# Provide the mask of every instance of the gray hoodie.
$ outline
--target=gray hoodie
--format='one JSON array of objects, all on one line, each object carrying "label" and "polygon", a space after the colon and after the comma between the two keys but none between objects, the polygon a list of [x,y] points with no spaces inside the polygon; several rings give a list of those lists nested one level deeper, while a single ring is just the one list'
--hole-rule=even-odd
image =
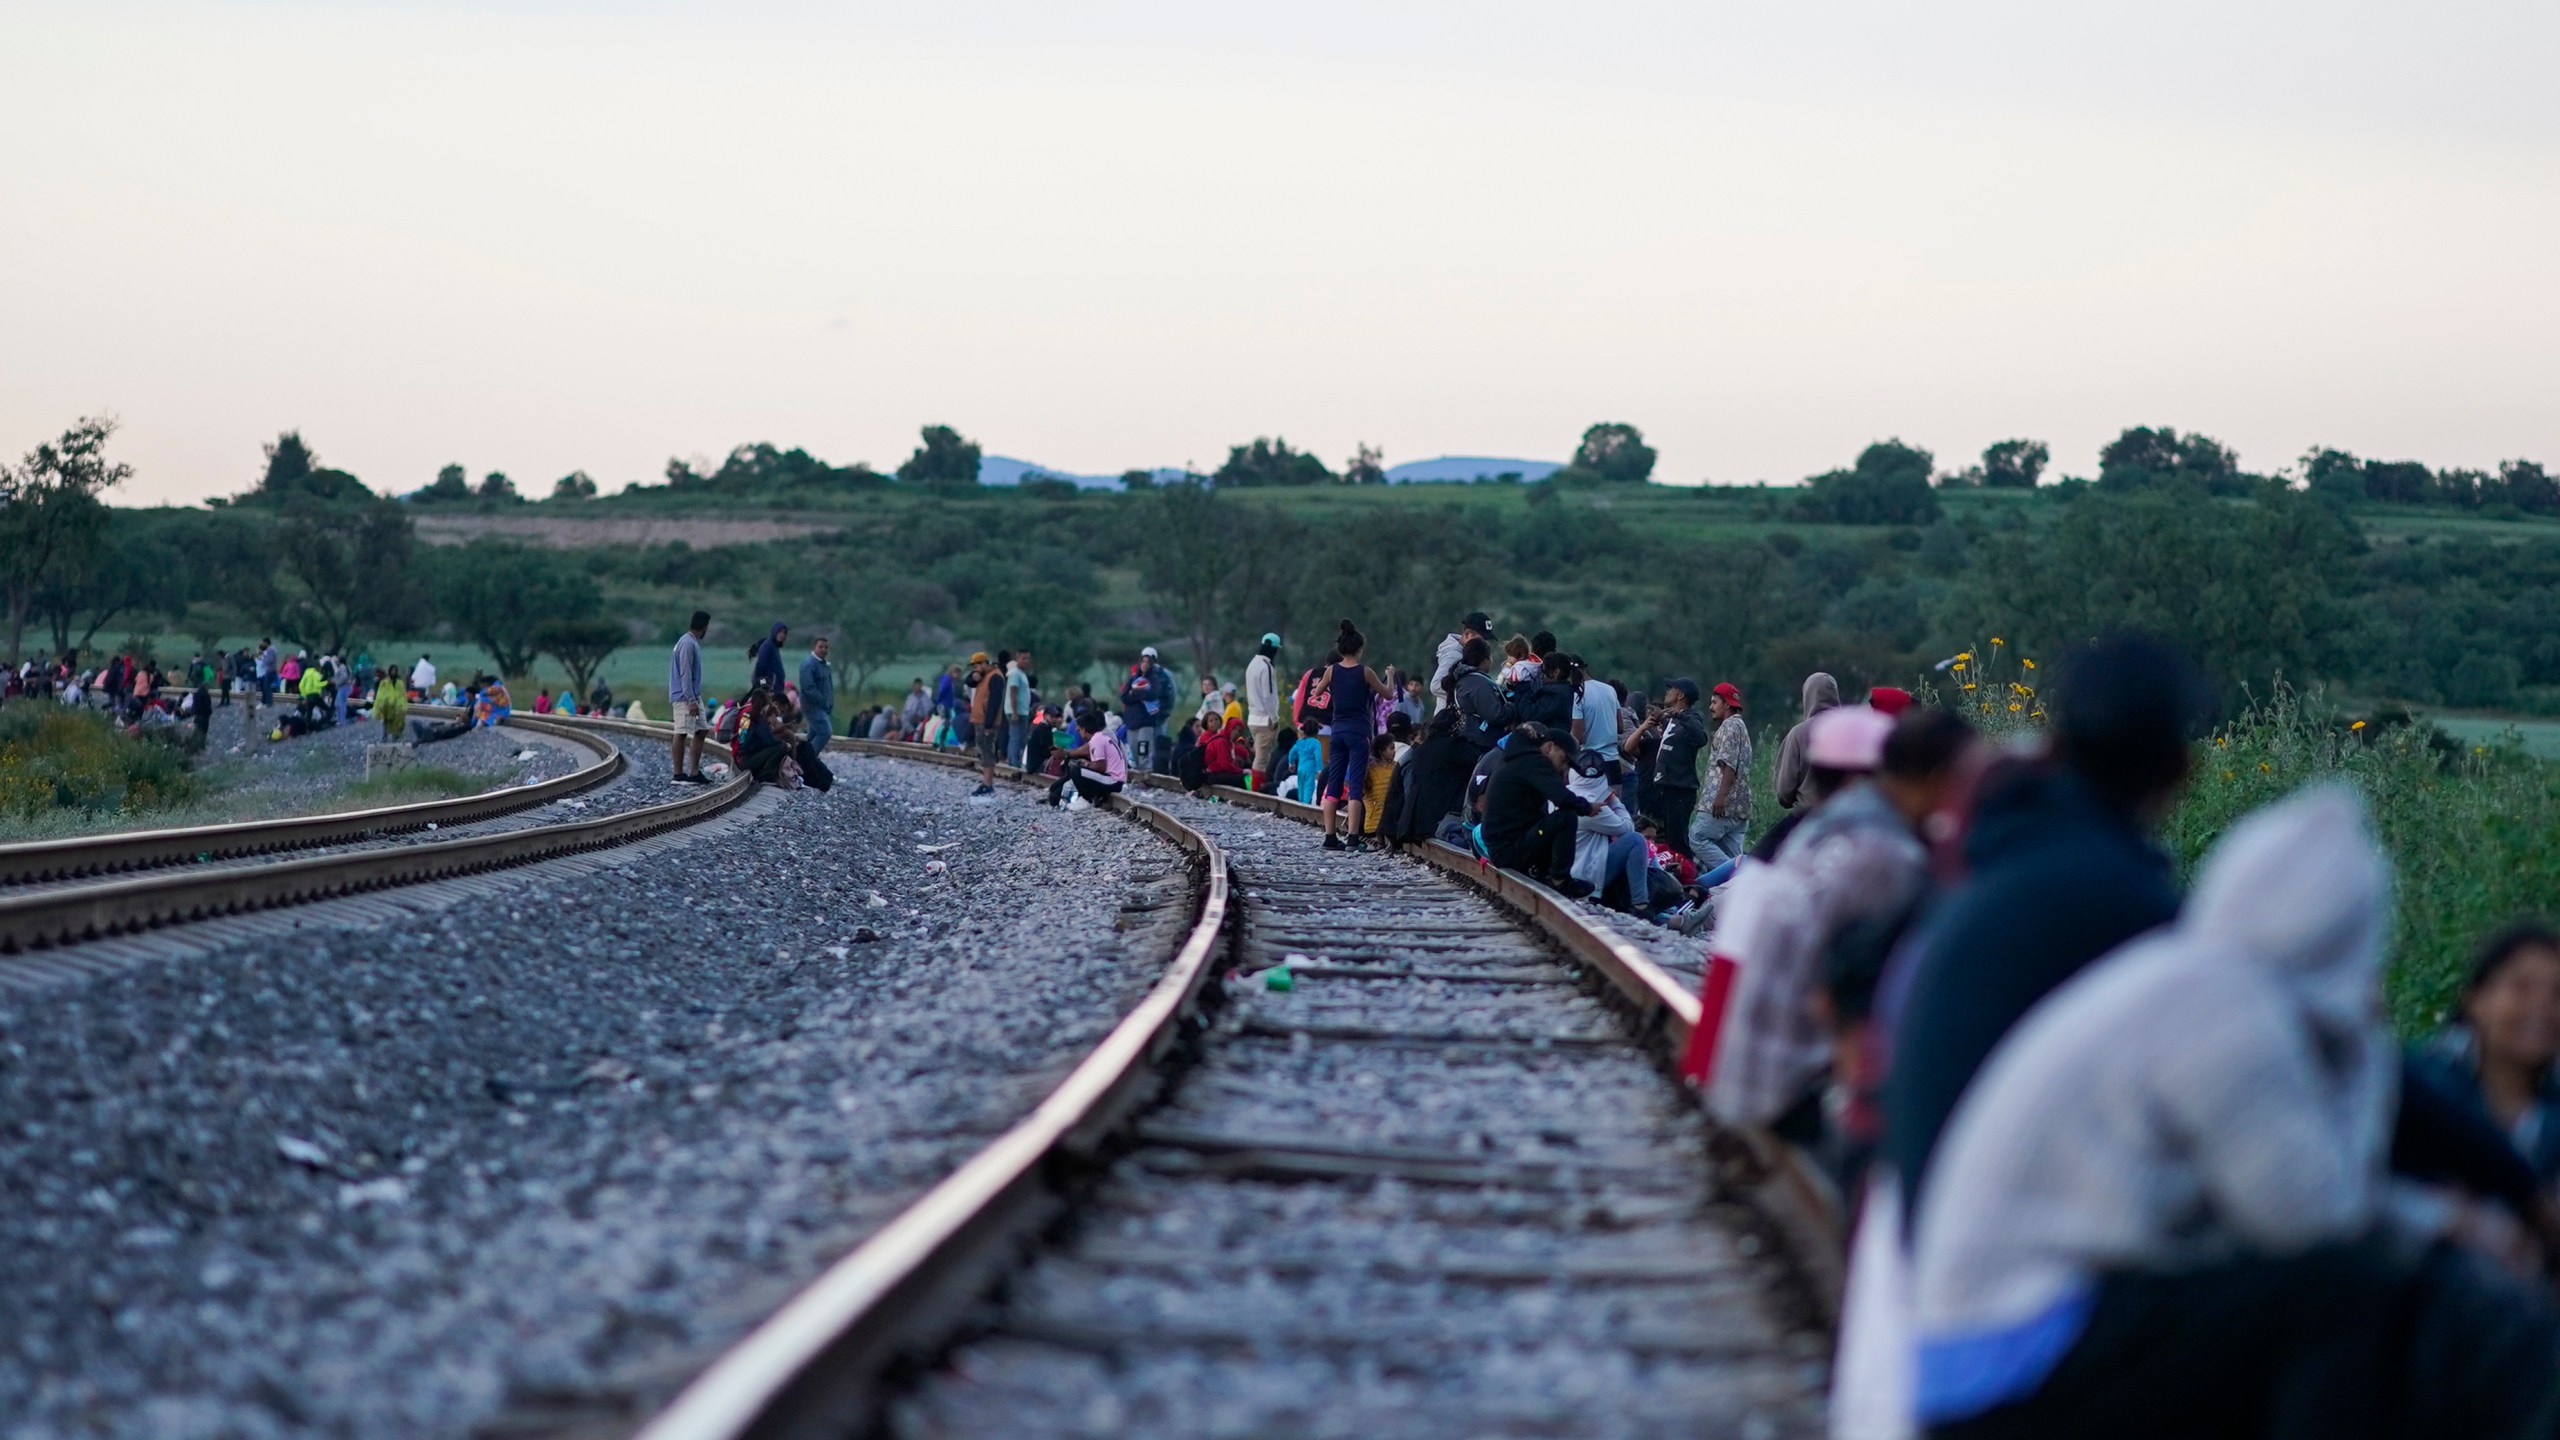
[{"label": "gray hoodie", "polygon": [[2324,785],[2252,815],[2215,846],[2185,912],[2173,926],[2129,943],[2053,994],[2000,1045],[1957,1109],[1917,1205],[1913,1257],[1920,1418],[1933,1423],[1960,1419],[2034,1391],[2078,1339],[2104,1273],[2189,1270],[2246,1254],[2284,1254],[2359,1233],[2384,1215],[2388,1144],[2398,1076],[2396,1054],[2379,1015],[2379,980],[2387,928],[2389,871],[2351,789]]},{"label": "gray hoodie", "polygon": [[1783,738],[1773,775],[1776,797],[1783,808],[1792,808],[1797,804],[1808,770],[1805,754],[1809,722],[1815,715],[1841,705],[1839,687],[1834,677],[1826,672],[1813,672],[1806,677],[1802,689],[1802,718]]}]

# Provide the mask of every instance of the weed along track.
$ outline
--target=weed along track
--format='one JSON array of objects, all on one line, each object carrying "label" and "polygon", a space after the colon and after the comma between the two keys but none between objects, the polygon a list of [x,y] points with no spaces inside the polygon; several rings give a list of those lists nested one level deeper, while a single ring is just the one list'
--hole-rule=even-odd
[{"label": "weed along track", "polygon": [[[1210,964],[1194,984],[1197,1017],[1143,1083],[1154,1102],[1094,1110],[1081,1135],[1017,1172],[1043,1199],[1022,1208],[1020,1187],[982,1176],[983,1211],[947,1184],[937,1241],[871,1248],[868,1274],[840,1273],[832,1310],[814,1290],[728,1357],[643,1434],[652,1438],[890,1432],[904,1437],[1092,1435],[1806,1435],[1819,1433],[1825,1340],[1759,1217],[1721,1198],[1710,1127],[1666,1072],[1667,1029],[1607,974],[1470,881],[1410,859],[1324,853],[1309,827],[1255,809],[1140,790],[1132,806],[1215,857],[1231,887],[1202,913]],[[977,1221],[1012,1203],[1011,1222]]]}]

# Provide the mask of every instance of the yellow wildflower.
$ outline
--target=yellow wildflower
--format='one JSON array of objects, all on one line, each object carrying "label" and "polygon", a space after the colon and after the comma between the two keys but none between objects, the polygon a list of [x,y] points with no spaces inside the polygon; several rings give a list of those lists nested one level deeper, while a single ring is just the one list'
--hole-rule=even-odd
[{"label": "yellow wildflower", "polygon": [[2262,772],[2271,772],[2271,764],[2262,761],[2259,767]]},{"label": "yellow wildflower", "polygon": [[1955,657],[1958,662],[1965,662],[1974,659],[1972,652],[1971,651],[1961,652]]},{"label": "yellow wildflower", "polygon": [[2030,669],[2036,668],[2035,662],[2031,659],[2021,657],[2021,662],[2025,668]]},{"label": "yellow wildflower", "polygon": [[2012,701],[2008,706],[2008,710],[2012,713],[2016,713],[2021,711],[2023,707],[2020,703]]},{"label": "yellow wildflower", "polygon": [[1971,682],[1967,682],[1961,688],[1967,691],[1971,691],[1978,688],[1976,684]]},{"label": "yellow wildflower", "polygon": [[2226,769],[2223,773],[2223,777],[2226,781],[2236,779],[2235,772]]},{"label": "yellow wildflower", "polygon": [[1995,646],[2004,645],[2003,638],[1994,636],[1990,639],[1989,643]]},{"label": "yellow wildflower", "polygon": [[2360,731],[2366,727],[2367,722],[2361,719],[2352,723],[2350,727],[2350,731]]}]

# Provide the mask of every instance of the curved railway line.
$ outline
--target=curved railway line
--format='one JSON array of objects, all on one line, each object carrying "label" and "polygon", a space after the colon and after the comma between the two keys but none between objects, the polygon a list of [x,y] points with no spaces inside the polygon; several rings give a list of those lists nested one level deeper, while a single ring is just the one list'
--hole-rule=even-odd
[{"label": "curved railway line", "polygon": [[[1822,1342],[1837,1286],[1822,1195],[1772,1141],[1712,1129],[1670,1075],[1698,1008],[1677,981],[1549,890],[1434,845],[1419,864],[1326,854],[1295,824],[1305,807],[1229,790],[1224,805],[1133,791],[1114,807],[1182,846],[1199,872],[1196,920],[1156,988],[1037,1109],[837,1264],[702,1374],[639,1432],[647,1440],[861,1435],[1646,1433],[1786,1436],[1819,1431]],[[962,758],[905,745],[838,740],[835,748],[964,767]]]},{"label": "curved railway line", "polygon": [[[1826,1197],[1772,1139],[1712,1129],[1671,1073],[1699,1011],[1687,988],[1622,937],[1544,887],[1432,844],[1407,861],[1326,853],[1300,823],[1312,809],[1243,791],[1194,800],[1150,777],[1111,807],[1179,847],[1192,875],[1187,930],[1154,988],[1043,1101],[703,1370],[638,1432],[645,1440],[1065,1434],[1633,1434],[1656,1431],[1762,1437],[1818,1433],[1823,1343],[1838,1283]],[[583,744],[599,758],[568,776],[490,794],[338,815],[106,837],[68,846],[0,848],[0,882],[55,881],[0,895],[1,974],[91,937],[498,868],[624,843],[720,815],[755,788],[750,779],[598,818],[251,863],[219,862],[489,819],[606,783],[626,767],[605,733],[664,740],[664,725],[586,718],[511,722]],[[832,749],[966,770],[967,759],[914,746],[837,739]]]},{"label": "curved railway line", "polygon": [[623,776],[628,764],[620,749],[586,728],[522,717],[509,725],[566,740],[593,753],[592,763],[550,780],[444,800],[321,815],[0,846],[0,920],[0,952],[18,956],[4,965],[40,965],[42,949],[168,925],[455,877],[628,843],[716,816],[745,799],[754,782],[740,777],[696,795],[598,817],[298,858],[262,859],[270,855],[482,822],[575,796]]}]

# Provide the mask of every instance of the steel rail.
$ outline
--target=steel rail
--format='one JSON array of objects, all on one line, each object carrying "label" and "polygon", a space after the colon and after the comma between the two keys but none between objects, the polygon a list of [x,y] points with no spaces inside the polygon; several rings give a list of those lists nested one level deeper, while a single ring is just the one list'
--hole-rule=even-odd
[{"label": "steel rail", "polygon": [[[1064,1205],[1043,1183],[1052,1170],[1093,1153],[1137,1100],[1197,999],[1232,912],[1226,858],[1212,839],[1126,791],[1111,802],[1206,862],[1209,882],[1197,920],[1159,983],[1036,1110],[931,1189],[711,1364],[636,1433],[635,1440],[835,1440],[872,1429],[885,1371],[929,1355],[960,1310],[1001,1272],[1007,1254]],[[1629,941],[1592,924],[1554,891],[1436,842],[1418,849],[1424,860],[1495,898],[1584,963],[1636,1014],[1639,1035],[1669,1074],[1699,1018],[1700,1003]],[[1836,1317],[1838,1239],[1818,1191],[1774,1138],[1740,1136],[1761,1172],[1723,1177],[1774,1228],[1828,1319]],[[974,757],[913,744],[836,738],[828,748],[976,771]],[[1216,798],[1296,820],[1314,818],[1315,809],[1262,793],[1217,787]],[[1130,791],[1179,787],[1160,777],[1142,775]],[[1036,784],[1046,779],[999,766],[999,778]]]},{"label": "steel rail", "polygon": [[755,783],[742,775],[708,791],[675,801],[593,819],[536,826],[513,831],[256,865],[175,871],[0,897],[0,952],[17,952],[197,919],[309,902],[364,891],[449,878],[625,844],[717,816],[744,800]]},{"label": "steel rail", "polygon": [[[1060,1204],[1046,1180],[1050,1167],[1091,1151],[1139,1099],[1196,1001],[1226,924],[1230,895],[1225,857],[1212,840],[1158,808],[1122,795],[1111,806],[1166,836],[1206,868],[1200,912],[1169,968],[1141,1001],[1031,1114],[970,1158],[714,1362],[638,1433],[645,1440],[689,1440],[741,1436],[841,1436],[861,1429],[874,1407],[880,1375],[902,1356],[935,1341],[947,1316],[974,1297],[1003,1266],[1009,1248],[1044,1225]],[[914,746],[839,738],[829,748],[975,770],[975,761]]]},{"label": "steel rail", "polygon": [[441,800],[266,820],[137,831],[0,845],[0,885],[85,876],[303,848],[488,819],[545,804],[591,789],[624,773],[628,763],[620,750],[594,735],[533,717],[509,718],[510,726],[560,738],[591,751],[596,758],[568,774],[542,781]]}]

